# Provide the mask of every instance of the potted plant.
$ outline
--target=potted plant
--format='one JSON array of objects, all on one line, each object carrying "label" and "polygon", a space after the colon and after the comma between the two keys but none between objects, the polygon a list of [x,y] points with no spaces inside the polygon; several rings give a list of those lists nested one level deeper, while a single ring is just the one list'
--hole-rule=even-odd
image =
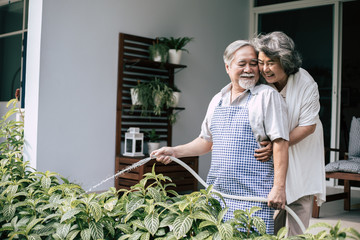
[{"label": "potted plant", "polygon": [[157,38],[155,43],[154,41],[152,46],[151,44],[149,47],[149,51],[150,59],[154,61],[159,62],[165,63],[167,61],[169,49],[166,44],[165,44],[162,42]]},{"label": "potted plant", "polygon": [[182,37],[176,38],[172,37],[168,38],[166,37],[162,37],[161,36],[160,41],[168,47],[169,57],[169,63],[175,64],[179,64],[181,60],[182,51],[188,52],[188,51],[185,47],[189,42],[193,40],[193,38],[191,37]]},{"label": "potted plant", "polygon": [[181,90],[175,85],[172,86],[173,92],[173,102],[172,107],[177,107],[180,99],[180,96]]},{"label": "potted plant", "polygon": [[[146,82],[139,82],[134,88],[130,90],[132,95],[132,108],[134,109],[135,105],[141,105],[142,115],[145,116],[149,115],[150,112],[160,117],[162,111],[171,107],[173,107],[174,103],[173,89],[164,81],[156,77],[150,81]],[[170,113],[169,119],[176,119]],[[136,101],[134,95],[138,96]],[[175,121],[171,121],[171,123],[175,123]]]},{"label": "potted plant", "polygon": [[148,152],[149,154],[153,151],[160,148],[160,136],[157,134],[155,129],[151,129],[150,131],[145,131],[145,137],[148,142],[147,141],[148,148]]}]

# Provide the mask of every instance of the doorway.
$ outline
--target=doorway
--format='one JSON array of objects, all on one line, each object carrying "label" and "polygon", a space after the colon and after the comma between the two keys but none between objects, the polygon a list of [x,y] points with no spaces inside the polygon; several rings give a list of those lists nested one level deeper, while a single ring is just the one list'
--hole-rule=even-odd
[{"label": "doorway", "polygon": [[[324,141],[325,147],[340,148],[343,152],[347,151],[350,125],[352,116],[360,117],[360,81],[359,77],[360,68],[356,67],[357,62],[356,59],[360,54],[360,47],[354,35],[359,32],[357,17],[360,7],[360,1],[349,1],[333,0],[325,4],[318,1],[303,1],[304,3],[294,3],[294,1],[281,1],[281,4],[273,4],[259,10],[255,7],[253,12],[255,13],[254,26],[254,31],[258,33],[266,33],[274,31],[282,31],[289,35],[294,41],[303,58],[303,68],[309,72],[317,83],[319,88],[321,109],[319,115],[324,127]],[[327,153],[326,158],[326,163],[339,158],[344,158],[343,154],[339,156],[334,153]]]}]

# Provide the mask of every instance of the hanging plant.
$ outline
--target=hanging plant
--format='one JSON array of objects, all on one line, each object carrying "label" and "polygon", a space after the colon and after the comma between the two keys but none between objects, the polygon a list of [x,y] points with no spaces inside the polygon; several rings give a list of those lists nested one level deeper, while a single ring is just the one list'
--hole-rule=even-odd
[{"label": "hanging plant", "polygon": [[[175,99],[174,98],[173,89],[164,81],[156,77],[150,81],[146,82],[142,82],[138,81],[138,84],[132,89],[133,93],[137,94],[137,101],[141,106],[141,116],[147,116],[152,113],[155,115],[160,116],[163,111],[171,108],[174,104]],[[174,113],[170,113],[168,117],[171,123],[172,124],[176,122],[176,118]],[[134,103],[133,103],[132,109],[136,108]]]},{"label": "hanging plant", "polygon": [[168,55],[168,51],[169,49],[167,45],[162,42],[157,38],[155,43],[154,41],[153,44],[149,46],[149,51],[150,59],[154,61],[165,63],[167,61]]}]

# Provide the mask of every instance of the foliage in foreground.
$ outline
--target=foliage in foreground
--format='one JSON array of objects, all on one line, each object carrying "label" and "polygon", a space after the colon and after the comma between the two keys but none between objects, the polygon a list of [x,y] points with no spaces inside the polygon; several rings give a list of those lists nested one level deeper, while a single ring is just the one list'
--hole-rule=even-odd
[{"label": "foliage in foreground", "polygon": [[173,185],[168,177],[161,174],[156,174],[154,170],[150,173],[145,174],[143,179],[129,191],[125,190],[117,191],[113,188],[101,194],[87,193],[79,186],[70,182],[56,173],[47,171],[42,173],[28,167],[28,163],[23,161],[22,149],[24,140],[23,135],[23,122],[8,119],[12,114],[17,112],[15,106],[17,101],[10,101],[13,107],[0,121],[0,137],[5,139],[0,145],[0,239],[26,239],[37,240],[42,239],[69,240],[84,239],[82,240],[101,239],[136,240],[148,240],[152,239],[161,240],[190,239],[196,240],[241,239],[360,239],[360,234],[352,228],[340,229],[340,222],[334,226],[323,223],[317,224],[312,227],[327,227],[328,231],[323,230],[314,235],[308,233],[300,236],[286,238],[286,228],[282,229],[277,236],[273,236],[265,234],[265,225],[263,221],[252,215],[260,209],[254,208],[244,211],[236,211],[235,218],[226,222],[222,220],[228,208],[222,209],[218,199],[221,195],[211,192],[211,188],[185,195],[181,195],[170,189]]}]

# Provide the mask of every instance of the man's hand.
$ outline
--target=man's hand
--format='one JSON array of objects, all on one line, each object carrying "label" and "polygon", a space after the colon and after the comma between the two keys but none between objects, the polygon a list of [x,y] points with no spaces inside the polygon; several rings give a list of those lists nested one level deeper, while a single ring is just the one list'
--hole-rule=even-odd
[{"label": "man's hand", "polygon": [[155,150],[152,152],[151,152],[150,156],[156,156],[156,160],[165,164],[167,164],[171,162],[170,156],[176,157],[175,152],[173,148],[174,147],[162,147],[162,148]]},{"label": "man's hand", "polygon": [[264,162],[269,161],[271,157],[273,152],[272,149],[272,143],[269,141],[264,141],[260,142],[260,145],[265,147],[259,148],[261,149],[256,149],[255,152],[254,157],[258,160],[262,162]]},{"label": "man's hand", "polygon": [[268,196],[268,206],[270,207],[278,210],[286,208],[285,207],[286,201],[286,197],[285,188],[278,188],[274,186],[270,192]]}]

